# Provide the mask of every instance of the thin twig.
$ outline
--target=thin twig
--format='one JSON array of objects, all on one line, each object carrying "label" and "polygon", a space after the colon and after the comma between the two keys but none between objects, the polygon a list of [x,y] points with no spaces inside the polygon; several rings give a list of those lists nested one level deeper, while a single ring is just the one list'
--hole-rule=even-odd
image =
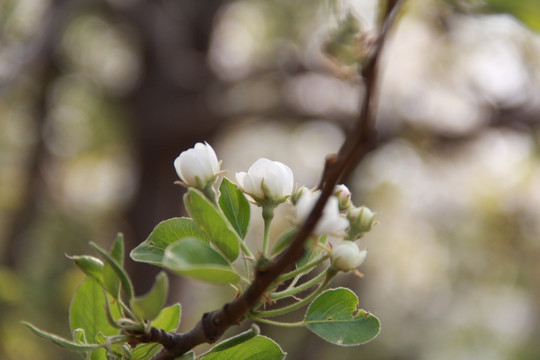
[{"label": "thin twig", "polygon": [[204,314],[201,320],[189,331],[183,334],[171,334],[163,338],[163,342],[158,339],[152,339],[165,347],[152,360],[172,360],[203,343],[213,343],[219,339],[228,328],[241,322],[246,314],[257,304],[267,289],[274,283],[276,279],[302,256],[306,240],[310,236],[322,215],[325,204],[333,192],[335,186],[352,164],[356,164],[375,147],[376,139],[376,134],[374,126],[374,107],[373,102],[378,66],[384,43],[389,31],[393,26],[402,1],[389,0],[384,18],[385,20],[373,53],[361,71],[365,84],[365,89],[361,112],[357,123],[354,129],[349,135],[337,155],[327,157],[325,169],[320,183],[321,195],[304,224],[299,230],[290,246],[273,261],[264,267],[256,270],[255,279],[246,291],[239,297],[218,310]]}]

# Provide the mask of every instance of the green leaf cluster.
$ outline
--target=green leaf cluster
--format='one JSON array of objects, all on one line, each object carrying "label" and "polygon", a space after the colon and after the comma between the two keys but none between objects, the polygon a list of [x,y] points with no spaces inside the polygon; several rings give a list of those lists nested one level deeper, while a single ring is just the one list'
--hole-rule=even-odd
[{"label": "green leaf cluster", "polygon": [[[274,215],[274,208],[263,208],[262,214],[265,225],[262,249],[256,252],[257,259],[245,243],[251,215],[251,208],[247,198],[237,186],[224,177],[219,187],[219,198],[215,198],[213,190],[205,192],[190,187],[183,199],[189,217],[173,218],[160,222],[144,242],[130,252],[131,259],[161,267],[178,275],[214,284],[230,284],[240,293],[248,287],[254,272],[268,264],[291,244],[297,232],[296,226],[280,235],[271,249],[268,242],[270,225]],[[87,276],[76,292],[71,304],[69,317],[72,339],[66,339],[26,324],[31,331],[67,349],[81,353],[89,360],[128,359],[149,360],[161,349],[159,343],[146,343],[153,327],[174,333],[180,322],[180,304],[166,307],[169,281],[164,271],[158,275],[150,291],[142,296],[135,296],[131,280],[124,268],[124,239],[119,233],[108,251],[93,243],[89,243],[98,255],[67,256]],[[331,250],[326,245],[326,236],[310,237],[305,246],[304,255],[289,272],[282,274],[270,287],[262,300],[245,317],[261,323],[292,327],[305,327],[329,343],[345,346],[360,345],[376,337],[381,327],[377,318],[358,308],[358,298],[348,288],[326,290],[338,272],[330,265],[320,266],[331,259]],[[283,359],[286,355],[274,341],[259,334],[259,328],[254,324],[251,329],[223,341],[196,358],[205,360],[228,359]],[[304,320],[296,323],[284,323],[268,319],[288,313],[309,305]],[[195,353],[181,355],[180,359],[195,359]],[[284,305],[280,302],[284,299],[289,301]]]},{"label": "green leaf cluster", "polygon": [[233,265],[240,253],[240,248],[247,255],[247,248],[243,242],[247,233],[250,217],[250,208],[247,199],[237,186],[225,178],[221,183],[218,203],[216,205],[200,191],[190,187],[184,198],[184,203],[191,218],[175,218],[164,221],[157,225],[146,240],[133,250],[130,255],[133,260],[163,267],[180,275],[216,284],[233,284],[239,282],[245,274],[240,273]]},{"label": "green leaf cluster", "polygon": [[163,272],[158,275],[152,288],[145,296],[134,297],[132,282],[123,267],[124,259],[124,239],[119,233],[108,252],[92,242],[91,246],[98,252],[99,257],[87,256],[68,256],[87,276],[76,291],[70,306],[69,317],[72,339],[66,339],[38,328],[33,325],[25,323],[28,328],[36,334],[66,349],[81,353],[90,360],[129,359],[148,360],[161,348],[159,344],[140,344],[133,348],[128,342],[147,333],[151,327],[175,333],[180,320],[180,304],[164,307],[168,291],[168,278]]}]

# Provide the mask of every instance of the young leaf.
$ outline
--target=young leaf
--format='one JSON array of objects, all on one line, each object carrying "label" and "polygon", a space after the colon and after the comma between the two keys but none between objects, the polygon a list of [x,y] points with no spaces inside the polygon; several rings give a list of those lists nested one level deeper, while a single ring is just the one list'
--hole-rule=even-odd
[{"label": "young leaf", "polygon": [[66,339],[59,336],[40,329],[29,323],[23,322],[23,325],[27,326],[32,332],[41,337],[48,340],[65,349],[70,350],[81,352],[86,352],[94,350],[104,346],[99,344],[83,344],[76,342],[71,341]]},{"label": "young leaf", "polygon": [[124,264],[124,242],[123,235],[122,233],[118,233],[113,243],[109,252],[112,258],[116,260],[116,262],[121,266],[125,265]]},{"label": "young leaf", "polygon": [[205,233],[201,231],[191,218],[172,218],[159,223],[144,242],[131,251],[130,255],[133,260],[158,265],[162,265],[163,257],[165,249],[171,244],[175,242],[188,237],[197,238],[204,242],[209,242]]},{"label": "young leaf", "polygon": [[168,292],[168,279],[165,272],[160,272],[157,276],[154,284],[151,290],[146,295],[132,299],[130,303],[132,309],[136,315],[145,320],[153,320],[158,316],[166,300]]},{"label": "young leaf", "polygon": [[222,351],[232,347],[238,345],[255,337],[259,335],[260,331],[259,327],[253,323],[250,329],[235,336],[227,339],[219,343],[212,348],[211,352]]},{"label": "young leaf", "polygon": [[236,231],[240,238],[244,239],[247,233],[250,217],[250,205],[243,193],[238,187],[226,178],[224,178],[219,188],[220,192],[220,195],[218,203],[223,213]]},{"label": "young leaf", "polygon": [[156,318],[152,322],[152,326],[158,329],[162,329],[169,332],[175,332],[180,322],[181,316],[181,304],[176,304],[171,306],[164,308]]},{"label": "young leaf", "polygon": [[71,333],[73,333],[72,337],[73,337],[74,342],[81,344],[87,344],[87,342],[85,332],[83,329],[76,329]]},{"label": "young leaf", "polygon": [[322,251],[321,247],[315,245],[315,241],[320,241],[311,237],[306,242],[304,246],[305,251],[304,252],[303,256],[296,262],[296,266],[297,268],[301,267],[309,262],[319,255]]},{"label": "young leaf", "polygon": [[[107,261],[103,270],[103,276],[104,284],[106,289],[113,297],[118,298],[119,294],[120,286],[120,280],[115,271],[112,265]],[[123,266],[123,262],[124,248],[123,235],[120,233],[118,233],[116,238],[111,247],[109,254],[112,259],[114,259],[121,269]]]},{"label": "young leaf", "polygon": [[[133,288],[130,280],[127,274],[124,270],[122,266],[108,253],[96,244],[90,241],[90,244],[103,258],[106,264],[110,265],[113,272],[110,276],[112,277],[114,275],[118,277],[124,291],[129,302],[133,296]],[[107,286],[107,274],[104,270],[104,279]],[[110,293],[114,297],[116,293]]]},{"label": "young leaf", "polygon": [[245,360],[250,360],[254,359],[261,360],[279,360],[284,359],[286,354],[284,353],[277,343],[266,337],[260,335],[232,347],[229,347],[221,351],[216,351],[212,350],[212,352],[202,357],[202,360],[222,360],[226,359]]},{"label": "young leaf", "polygon": [[344,288],[338,288],[325,291],[314,300],[307,310],[304,321],[307,328],[323,339],[334,344],[344,346],[349,346],[360,345],[374,339],[378,334],[380,330],[380,324],[378,319],[374,316],[364,311],[357,308],[359,302],[357,297],[351,290]]},{"label": "young leaf", "polygon": [[67,258],[74,261],[75,265],[84,273],[90,278],[94,280],[102,287],[104,287],[104,283],[103,274],[104,265],[102,261],[95,257],[86,255],[80,256],[70,256],[66,255]]},{"label": "young leaf", "polygon": [[[117,335],[119,330],[110,325],[105,314],[105,295],[101,287],[94,281],[87,278],[83,282],[78,289],[71,303],[69,316],[71,331],[78,329],[83,329],[86,335],[86,339],[90,342],[95,342],[98,332],[102,332],[105,336]],[[116,307],[112,307],[111,311],[115,317],[121,317]]]},{"label": "young leaf", "polygon": [[188,212],[200,229],[204,231],[209,236],[210,240],[230,261],[234,261],[237,257],[239,253],[240,239],[225,217],[200,191],[191,188],[184,197],[184,203]]},{"label": "young leaf", "polygon": [[239,276],[232,268],[229,262],[222,255],[200,240],[193,238],[188,238],[170,245],[166,250],[163,262],[163,266],[179,274],[212,283],[219,284],[225,284],[235,282],[239,280]]},{"label": "young leaf", "polygon": [[[181,312],[181,308],[180,304],[176,304],[166,308],[164,308],[161,312],[156,319],[152,322],[152,326],[158,329],[162,329],[169,332],[175,332],[179,324],[180,320]],[[149,360],[158,352],[161,347],[162,346],[156,343],[150,344],[140,344],[132,351],[133,359],[142,360]]]}]

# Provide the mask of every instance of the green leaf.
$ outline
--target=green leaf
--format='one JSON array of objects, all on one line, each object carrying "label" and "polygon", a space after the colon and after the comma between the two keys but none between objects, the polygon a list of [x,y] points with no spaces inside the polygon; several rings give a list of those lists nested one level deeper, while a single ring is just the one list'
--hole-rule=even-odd
[{"label": "green leaf", "polygon": [[[107,261],[103,270],[103,276],[104,284],[106,289],[113,297],[118,298],[119,294],[120,286],[120,279],[117,275],[115,270],[112,265]],[[109,252],[110,257],[116,261],[120,268],[124,267],[123,266],[123,260],[124,248],[123,235],[119,232],[113,243]]]},{"label": "green leaf", "polygon": [[279,345],[269,338],[259,335],[232,347],[229,347],[221,351],[213,351],[207,355],[202,357],[203,360],[222,360],[226,359],[243,360],[280,360],[285,358],[285,354],[279,346]]},{"label": "green leaf", "polygon": [[[114,272],[110,273],[105,273],[106,267],[104,270],[104,280],[107,287],[107,277],[108,275],[111,279],[113,276],[117,276],[129,302],[133,296],[133,287],[129,278],[129,277],[122,267],[113,256],[108,253],[96,244],[90,241],[90,246],[92,246],[102,257],[107,265],[109,265],[111,270]],[[118,296],[116,292],[112,292],[107,288],[110,294],[114,297]],[[112,279],[108,281],[112,283]]]},{"label": "green leaf", "polygon": [[152,322],[152,326],[159,329],[162,329],[169,332],[175,332],[180,322],[181,314],[181,304],[176,304],[171,306],[164,308],[156,318]]},{"label": "green leaf", "polygon": [[276,241],[272,249],[271,255],[277,255],[290,245],[294,239],[297,233],[297,228],[293,227],[281,235]]},{"label": "green leaf", "polygon": [[[93,280],[86,278],[78,289],[71,303],[69,316],[71,332],[73,332],[77,329],[83,329],[87,340],[92,343],[96,341],[96,335],[100,332],[107,336],[115,335],[119,334],[119,330],[110,325],[107,319],[105,311],[105,295],[101,287]],[[116,318],[120,317],[120,313],[116,307],[112,307],[111,311]]]},{"label": "green leaf", "polygon": [[195,353],[192,351],[191,351],[187,353],[182,355],[182,356],[176,358],[175,360],[194,360],[195,358]]},{"label": "green leaf", "polygon": [[124,242],[123,235],[122,233],[118,233],[113,243],[109,252],[112,258],[116,260],[116,262],[121,266],[125,265],[124,264]]},{"label": "green leaf", "polygon": [[227,339],[221,342],[214,346],[211,350],[213,352],[226,350],[227,349],[240,344],[251,339],[260,334],[260,329],[256,324],[252,324],[250,329],[235,336]]},{"label": "green leaf", "polygon": [[190,188],[188,192],[184,197],[184,203],[188,212],[198,226],[202,230],[208,235],[210,240],[230,261],[234,261],[237,257],[239,253],[240,239],[223,214],[198,190]]},{"label": "green leaf", "polygon": [[78,268],[90,278],[96,281],[100,286],[104,288],[104,283],[103,274],[104,266],[103,262],[99,259],[95,257],[86,255],[80,256],[70,256],[66,255],[67,258],[73,261]]},{"label": "green leaf", "polygon": [[133,260],[158,265],[162,265],[163,257],[165,250],[170,244],[188,237],[197,238],[204,242],[209,242],[205,233],[201,231],[191,218],[172,218],[159,223],[144,242],[131,251],[130,255]]},{"label": "green leaf", "polygon": [[329,342],[337,345],[346,346],[360,345],[374,339],[378,334],[380,330],[380,324],[378,319],[374,316],[364,311],[357,308],[359,302],[357,297],[351,290],[344,288],[338,288],[325,291],[314,300],[307,310],[304,322],[307,328],[323,339]]},{"label": "green leaf", "polygon": [[27,326],[32,332],[41,337],[48,340],[65,349],[70,350],[81,352],[85,352],[92,351],[99,348],[103,346],[99,344],[83,344],[76,342],[71,341],[61,337],[55,334],[42,330],[29,323],[23,322],[23,325]]},{"label": "green leaf", "polygon": [[499,13],[506,13],[515,17],[533,31],[540,32],[540,0],[486,0],[487,7],[491,11]]},{"label": "green leaf", "polygon": [[[181,309],[180,304],[176,304],[169,307],[164,308],[158,316],[152,323],[152,326],[158,329],[162,329],[168,332],[174,333],[176,331],[180,321]],[[158,352],[161,347],[160,344],[153,343],[149,344],[138,344],[132,353],[133,359],[140,360],[149,360]]]},{"label": "green leaf", "polygon": [[238,187],[226,178],[224,178],[219,188],[220,192],[220,195],[218,203],[223,213],[236,231],[240,238],[244,239],[247,233],[250,217],[250,205],[243,193]]},{"label": "green leaf", "polygon": [[188,238],[170,245],[166,250],[163,262],[163,266],[179,274],[212,283],[219,284],[225,284],[238,281],[240,277],[232,268],[229,262],[219,253],[203,242],[195,238]]},{"label": "green leaf", "polygon": [[103,348],[95,350],[91,353],[90,357],[87,358],[90,360],[109,360],[108,356],[107,358],[107,353],[105,349]]},{"label": "green leaf", "polygon": [[297,268],[301,267],[309,262],[319,255],[324,250],[320,247],[315,245],[315,241],[318,241],[323,243],[325,242],[320,240],[322,239],[314,239],[313,237],[309,237],[304,246],[304,253],[302,257],[296,262],[296,266]]},{"label": "green leaf", "polygon": [[157,276],[152,288],[146,295],[132,299],[130,303],[132,309],[136,315],[145,320],[153,320],[158,316],[166,300],[168,292],[168,279],[165,272],[160,272]]}]

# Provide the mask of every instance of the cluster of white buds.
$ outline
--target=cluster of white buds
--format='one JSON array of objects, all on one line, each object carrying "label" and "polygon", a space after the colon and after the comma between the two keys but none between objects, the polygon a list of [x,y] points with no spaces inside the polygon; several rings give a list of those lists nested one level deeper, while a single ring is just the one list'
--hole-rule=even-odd
[{"label": "cluster of white buds", "polygon": [[[328,200],[324,208],[323,213],[314,230],[312,235],[321,236],[332,236],[344,240],[331,251],[332,267],[340,271],[350,271],[363,263],[367,255],[367,250],[360,250],[354,241],[360,238],[373,227],[374,215],[370,209],[364,206],[356,208],[352,203],[350,190],[343,184],[336,186],[333,194]],[[299,227],[307,218],[320,196],[320,190],[311,190],[303,186],[293,192],[294,182],[294,177],[290,168],[281,162],[260,158],[245,172],[239,172],[235,174],[236,179],[241,190],[252,198],[255,203],[265,209],[269,209],[273,217],[273,208],[289,199],[294,206],[293,223]],[[216,154],[211,146],[206,143],[197,143],[194,147],[181,153],[174,161],[174,165],[183,185],[195,187],[203,190],[211,187],[220,173],[221,161],[218,161]]]},{"label": "cluster of white buds", "polygon": [[[338,197],[332,196],[328,200],[323,210],[322,216],[319,220],[314,230],[314,234],[319,235],[323,235],[344,236],[346,230],[349,226],[349,221],[340,214]],[[295,195],[295,202],[296,208],[294,214],[294,223],[297,225],[301,225],[306,219],[319,198],[320,194],[319,190],[313,191],[303,187],[296,191],[299,195]]]},{"label": "cluster of white buds", "polygon": [[[367,254],[367,250],[360,250],[354,241],[360,238],[373,227],[374,214],[366,207],[356,207],[352,204],[350,191],[345,185],[341,184],[335,187],[334,194],[328,200],[323,212],[322,216],[319,220],[314,231],[315,236],[326,235],[336,237],[342,240],[341,243],[331,250],[330,255],[332,259],[332,266],[335,270],[342,271],[350,271],[361,265],[365,261]],[[320,191],[312,191],[302,186],[292,195],[291,200],[296,207],[295,212],[295,223],[298,225],[304,222],[320,195]]]}]

